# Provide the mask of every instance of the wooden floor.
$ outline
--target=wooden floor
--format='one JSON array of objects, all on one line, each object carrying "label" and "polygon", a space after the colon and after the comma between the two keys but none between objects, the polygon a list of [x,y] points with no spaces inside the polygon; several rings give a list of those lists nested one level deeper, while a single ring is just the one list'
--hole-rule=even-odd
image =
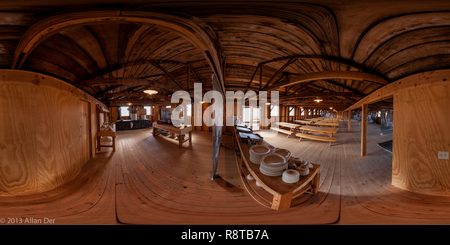
[{"label": "wooden floor", "polygon": [[339,132],[335,134],[336,144],[330,147],[328,143],[304,139],[300,143],[297,137],[286,138],[284,133],[272,138],[264,138],[272,145],[290,150],[293,155],[322,165],[319,194],[300,197],[296,202],[296,206],[287,210],[275,211],[261,205],[250,196],[241,180],[235,159],[231,136],[224,135],[218,170],[220,177],[211,182],[210,177],[212,159],[211,132],[193,132],[193,143],[183,143],[184,148],[179,148],[176,140],[161,136],[153,137],[150,129],[123,131],[117,132],[116,153],[107,147],[93,159],[87,162],[78,178],[65,185],[51,191],[29,196],[0,198],[0,218],[22,217],[22,225],[25,218],[42,219],[47,218],[55,220],[54,224],[450,224],[450,197],[441,197],[421,195],[402,190],[391,186],[391,154],[376,144],[392,139],[392,132],[380,136],[379,125],[369,124],[367,157],[360,157],[360,125],[353,121],[350,133],[341,121]]}]

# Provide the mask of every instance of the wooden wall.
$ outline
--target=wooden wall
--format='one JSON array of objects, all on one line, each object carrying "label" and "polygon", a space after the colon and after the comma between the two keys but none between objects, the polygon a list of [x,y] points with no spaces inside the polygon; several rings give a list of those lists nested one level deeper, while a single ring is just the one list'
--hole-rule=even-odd
[{"label": "wooden wall", "polygon": [[392,184],[397,187],[419,193],[435,195],[450,195],[450,160],[442,160],[437,158],[438,151],[450,151],[450,85],[419,87],[399,92],[394,95],[394,118],[393,141],[392,180]]},{"label": "wooden wall", "polygon": [[92,103],[92,98],[86,97],[78,90],[57,79],[28,72],[10,70],[1,74],[0,82],[0,196],[33,194],[51,190],[68,182],[76,177],[85,163],[95,155],[96,111],[96,104]]}]

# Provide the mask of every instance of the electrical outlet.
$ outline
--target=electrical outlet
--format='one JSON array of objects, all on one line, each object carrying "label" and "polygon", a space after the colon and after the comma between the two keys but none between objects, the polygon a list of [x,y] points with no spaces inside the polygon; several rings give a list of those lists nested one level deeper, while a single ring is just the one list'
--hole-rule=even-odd
[{"label": "electrical outlet", "polygon": [[443,151],[438,151],[438,159],[447,159],[448,161],[449,157],[449,152]]}]

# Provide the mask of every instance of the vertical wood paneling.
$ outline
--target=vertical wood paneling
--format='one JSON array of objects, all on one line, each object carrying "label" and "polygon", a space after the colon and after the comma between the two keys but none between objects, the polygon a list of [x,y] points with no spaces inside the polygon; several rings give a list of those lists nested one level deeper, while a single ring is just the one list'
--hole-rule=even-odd
[{"label": "vertical wood paneling", "polygon": [[434,195],[450,195],[450,160],[437,159],[438,151],[450,151],[450,132],[449,128],[450,114],[447,112],[450,107],[450,85],[441,85],[439,86],[430,86],[402,91],[394,95],[394,119],[393,142],[392,185],[415,192]]},{"label": "vertical wood paneling", "polygon": [[1,94],[0,119],[1,124],[0,135],[0,195],[21,195],[38,193],[56,188],[76,177],[80,171],[81,167],[90,159],[89,114],[89,103],[81,100],[73,94],[59,89],[46,86],[38,86],[31,83],[12,84],[8,83],[0,83]]}]

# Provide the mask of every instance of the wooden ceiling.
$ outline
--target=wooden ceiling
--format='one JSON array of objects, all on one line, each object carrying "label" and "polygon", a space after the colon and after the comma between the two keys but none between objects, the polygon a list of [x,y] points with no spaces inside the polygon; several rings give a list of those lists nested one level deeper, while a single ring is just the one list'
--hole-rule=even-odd
[{"label": "wooden ceiling", "polygon": [[[322,106],[343,109],[386,84],[409,75],[430,70],[450,68],[450,3],[442,1],[336,1],[326,0],[307,2],[214,2],[208,1],[192,2],[184,1],[157,3],[138,1],[84,1],[77,2],[48,0],[37,3],[30,1],[19,1],[14,4],[2,3],[0,15],[0,68],[30,70],[58,77],[83,89],[109,105],[119,105],[131,101],[143,104],[155,104],[169,100],[173,91],[186,90],[193,92],[193,83],[201,82],[205,91],[212,89],[212,72],[218,75],[225,90],[279,90],[282,103],[314,108],[318,105],[312,101],[317,95],[324,99]],[[161,92],[157,96],[149,97],[141,92],[151,85]],[[349,71],[359,73],[363,78],[348,76]],[[302,80],[305,76],[309,76],[309,80]]]}]

